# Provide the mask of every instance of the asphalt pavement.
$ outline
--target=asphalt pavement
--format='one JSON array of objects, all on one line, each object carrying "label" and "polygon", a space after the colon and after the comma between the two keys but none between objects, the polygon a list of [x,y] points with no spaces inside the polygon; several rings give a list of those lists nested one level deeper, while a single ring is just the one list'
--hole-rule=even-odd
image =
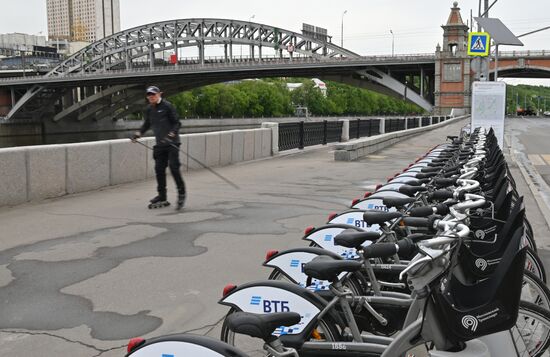
[{"label": "asphalt pavement", "polygon": [[[171,333],[190,332],[219,337],[220,322],[228,308],[217,304],[226,283],[238,284],[266,278],[271,271],[261,266],[268,249],[280,250],[308,245],[301,238],[305,227],[323,225],[329,212],[346,210],[351,201],[406,166],[434,146],[444,141],[446,136],[456,134],[467,121],[461,121],[402,141],[356,162],[334,162],[332,147],[317,147],[284,153],[277,157],[218,168],[217,172],[238,185],[240,189],[234,189],[204,169],[185,174],[189,195],[186,208],[180,213],[170,208],[149,211],[146,207],[149,199],[155,195],[155,181],[149,181],[119,186],[0,210],[0,302],[0,356],[124,356],[128,338],[138,336],[148,337]],[[548,228],[527,183],[514,163],[510,162],[520,192],[526,196],[527,214],[534,226],[537,239],[542,236],[541,246],[550,250]],[[174,185],[169,180],[169,197],[175,199]]]}]

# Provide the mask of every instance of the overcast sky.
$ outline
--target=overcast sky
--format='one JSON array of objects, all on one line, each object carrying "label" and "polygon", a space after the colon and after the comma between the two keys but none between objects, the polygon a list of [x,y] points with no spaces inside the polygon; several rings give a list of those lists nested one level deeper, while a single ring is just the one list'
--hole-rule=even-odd
[{"label": "overcast sky", "polygon": [[[394,32],[395,50],[396,54],[419,53],[433,53],[437,43],[442,41],[442,30],[440,26],[446,22],[453,1],[441,0],[344,0],[337,1],[319,0],[279,0],[275,1],[243,0],[205,0],[201,1],[177,0],[121,0],[121,26],[125,29],[148,23],[172,19],[209,17],[248,20],[254,16],[252,21],[272,25],[299,32],[303,22],[327,28],[335,43],[340,43],[342,17],[343,11],[348,10],[344,17],[344,47],[363,55],[390,54],[392,39],[390,28]],[[517,35],[550,25],[550,0],[499,0],[491,10],[490,16],[499,18]],[[0,0],[0,33],[22,32],[32,34],[47,33],[46,0]],[[501,50],[550,50],[550,30],[522,38],[525,47],[505,47]],[[464,22],[470,21],[470,9],[474,9],[474,17],[477,13],[478,0],[461,0],[459,4]]]}]

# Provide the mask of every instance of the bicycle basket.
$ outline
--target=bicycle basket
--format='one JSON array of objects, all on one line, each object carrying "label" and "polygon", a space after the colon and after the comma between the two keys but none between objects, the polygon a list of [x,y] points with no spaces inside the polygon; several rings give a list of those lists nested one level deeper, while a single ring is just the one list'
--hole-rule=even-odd
[{"label": "bicycle basket", "polygon": [[483,281],[468,285],[463,283],[452,273],[449,279],[444,279],[432,294],[432,301],[435,307],[436,318],[449,339],[454,342],[464,342],[474,338],[510,329],[515,323],[517,318],[519,302],[521,294],[526,248],[519,250],[524,229],[517,229],[514,234],[499,264],[492,275]]}]

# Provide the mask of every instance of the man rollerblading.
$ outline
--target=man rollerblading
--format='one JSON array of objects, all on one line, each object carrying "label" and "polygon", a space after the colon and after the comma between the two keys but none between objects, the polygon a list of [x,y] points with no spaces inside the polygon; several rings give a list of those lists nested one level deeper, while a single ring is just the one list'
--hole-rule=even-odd
[{"label": "man rollerblading", "polygon": [[178,132],[179,132],[180,124],[176,111],[173,105],[162,97],[162,93],[158,87],[151,86],[146,89],[146,94],[148,105],[144,113],[145,120],[140,130],[133,135],[132,140],[134,142],[139,138],[150,128],[151,128],[156,138],[156,144],[153,148],[153,157],[155,161],[155,171],[157,182],[157,187],[158,195],[150,201],[149,208],[157,208],[166,207],[170,204],[167,200],[166,179],[166,168],[169,167],[175,182],[178,192],[177,205],[177,209],[181,209],[184,205],[186,193],[185,186],[180,170],[179,151],[180,142]]}]

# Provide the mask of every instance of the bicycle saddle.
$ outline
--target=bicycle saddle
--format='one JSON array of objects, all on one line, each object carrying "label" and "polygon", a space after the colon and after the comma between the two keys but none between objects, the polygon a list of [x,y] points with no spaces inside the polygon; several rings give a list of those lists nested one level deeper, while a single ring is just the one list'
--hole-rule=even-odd
[{"label": "bicycle saddle", "polygon": [[236,312],[232,314],[229,314],[226,320],[230,329],[235,332],[258,338],[265,340],[273,339],[277,338],[271,334],[280,326],[291,326],[300,322],[300,314],[293,312],[283,312],[264,314],[257,314],[246,312]]},{"label": "bicycle saddle", "polygon": [[304,265],[303,269],[304,273],[310,277],[321,280],[334,281],[341,272],[351,272],[359,270],[361,267],[361,263],[357,261],[347,260],[336,260],[327,256],[319,256]]},{"label": "bicycle saddle", "polygon": [[422,192],[427,191],[427,188],[422,186],[414,186],[404,185],[399,188],[399,192],[404,194],[408,196],[413,196],[418,192]]},{"label": "bicycle saddle", "polygon": [[383,202],[386,207],[394,207],[399,209],[408,204],[415,202],[416,200],[415,198],[411,198],[409,197],[405,198],[389,197],[383,197]]},{"label": "bicycle saddle", "polygon": [[402,214],[399,212],[386,212],[374,210],[364,211],[363,217],[364,221],[369,225],[378,224],[382,224],[389,221],[393,219],[402,217]]},{"label": "bicycle saddle", "polygon": [[370,241],[372,242],[377,240],[380,238],[380,234],[377,232],[357,232],[356,230],[348,229],[343,231],[334,237],[335,244],[349,248],[360,248],[362,244],[366,241]]}]

